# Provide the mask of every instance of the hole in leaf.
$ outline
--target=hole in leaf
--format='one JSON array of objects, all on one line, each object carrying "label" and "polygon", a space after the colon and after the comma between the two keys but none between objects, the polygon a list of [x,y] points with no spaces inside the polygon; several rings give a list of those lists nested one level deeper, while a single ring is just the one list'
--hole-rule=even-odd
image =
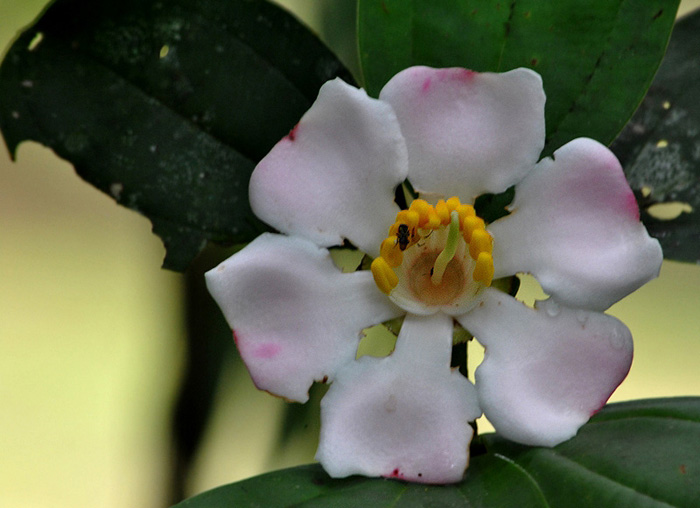
[{"label": "hole in leaf", "polygon": [[363,356],[384,357],[388,356],[394,349],[397,337],[388,328],[381,324],[362,330],[363,336],[358,346],[356,357],[358,359]]},{"label": "hole in leaf", "polygon": [[357,270],[360,263],[364,255],[360,250],[342,247],[338,247],[336,248],[330,248],[329,251],[332,259],[334,263],[339,269],[345,273],[353,272]]},{"label": "hole in leaf", "polygon": [[32,51],[36,50],[40,43],[42,42],[43,38],[43,33],[41,32],[37,32],[31,41],[28,46],[28,51]]},{"label": "hole in leaf", "polygon": [[530,307],[534,307],[535,301],[540,300],[546,300],[550,296],[546,294],[537,280],[533,275],[526,273],[518,273],[517,276],[520,281],[516,296],[517,299]]},{"label": "hole in leaf", "polygon": [[671,220],[675,219],[684,213],[690,213],[694,210],[690,204],[682,202],[669,202],[665,203],[659,203],[652,205],[647,208],[647,212],[653,217],[659,220]]},{"label": "hole in leaf", "polygon": [[476,198],[474,205],[477,215],[485,220],[487,224],[505,216],[510,213],[507,208],[513,200],[515,195],[515,186],[512,186],[503,192],[498,194],[483,194]]}]

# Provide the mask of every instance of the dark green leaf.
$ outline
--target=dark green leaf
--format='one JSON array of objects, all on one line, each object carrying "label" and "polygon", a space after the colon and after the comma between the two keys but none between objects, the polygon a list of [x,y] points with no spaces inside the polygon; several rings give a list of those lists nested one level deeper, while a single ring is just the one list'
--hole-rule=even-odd
[{"label": "dark green leaf", "polygon": [[498,507],[513,506],[534,507],[547,506],[538,488],[521,468],[507,459],[494,455],[484,455],[472,459],[465,481],[459,485],[443,486],[429,486],[390,480],[358,477],[336,480],[332,479],[316,464],[278,471],[209,491],[178,504],[176,508],[226,508],[234,506],[238,508],[315,507],[414,507]]},{"label": "dark green leaf", "polygon": [[514,444],[492,434],[481,436],[488,453],[473,457],[464,481],[456,486],[429,486],[389,480],[354,477],[338,480],[330,479],[316,464],[271,473],[209,491],[178,504],[177,508],[262,507],[322,507],[494,507],[590,507],[594,508],[641,507],[700,507],[700,397],[635,401],[608,406],[581,429],[576,437],[553,448],[534,448]]},{"label": "dark green leaf", "polygon": [[576,437],[554,448],[531,448],[519,446],[493,436],[487,439],[490,452],[499,453],[513,460],[536,480],[551,507],[666,507],[670,506],[694,508],[700,505],[700,397],[635,401],[608,406],[581,429]]},{"label": "dark green leaf", "polygon": [[358,29],[361,65],[368,91],[375,96],[389,78],[402,69],[414,65],[441,67],[458,66],[480,71],[504,71],[519,67],[530,67],[542,75],[547,96],[546,112],[547,142],[544,153],[548,154],[571,139],[586,135],[607,144],[612,141],[639,104],[661,60],[673,23],[679,0],[547,0],[492,1],[485,0],[360,0]]},{"label": "dark green leaf", "polygon": [[[638,195],[643,219],[648,229],[662,244],[665,257],[688,262],[700,263],[700,139],[700,89],[697,85],[700,80],[700,12],[696,12],[677,22],[664,60],[645,99],[628,125],[611,147],[622,162],[631,185]],[[653,215],[659,203],[675,203],[686,205],[677,205],[679,216],[672,220],[662,220]]]},{"label": "dark green leaf", "polygon": [[123,204],[148,216],[167,247],[166,267],[183,270],[208,240],[229,244],[249,241],[265,228],[251,213],[247,197],[248,178],[255,164],[293,126],[312,103],[322,82],[337,76],[353,81],[336,58],[306,29],[280,8],[259,0],[174,0],[166,2],[155,0],[58,0],[14,43],[0,69],[0,127],[11,154],[22,140],[35,140],[52,148],[58,155],[72,162],[82,177]]}]

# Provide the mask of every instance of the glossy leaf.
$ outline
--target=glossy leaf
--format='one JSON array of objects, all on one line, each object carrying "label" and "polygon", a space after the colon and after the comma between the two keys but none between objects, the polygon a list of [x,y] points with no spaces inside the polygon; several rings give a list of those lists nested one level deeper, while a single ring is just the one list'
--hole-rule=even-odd
[{"label": "glossy leaf", "polygon": [[617,135],[642,99],[663,56],[678,5],[678,0],[650,0],[642,2],[630,0],[522,0],[509,2],[486,0],[359,0],[359,21],[358,28],[361,65],[367,90],[375,96],[389,78],[401,69],[414,65],[441,67],[458,66],[480,71],[504,71],[519,67],[530,67],[542,75],[547,96],[546,112],[547,142],[544,153],[549,154],[572,138],[588,136],[607,144]]},{"label": "glossy leaf", "polygon": [[700,397],[635,401],[609,406],[582,428],[576,437],[552,449],[523,447],[492,437],[487,445],[492,452],[502,454],[510,458],[535,480],[552,507],[589,507],[593,508],[625,506],[644,507],[700,507]]},{"label": "glossy leaf", "polygon": [[651,234],[661,241],[665,257],[686,262],[700,263],[700,139],[700,88],[696,85],[700,80],[700,10],[678,21],[668,47],[667,53],[646,97],[628,125],[611,147],[623,164],[628,180],[638,196],[643,220]]},{"label": "glossy leaf", "polygon": [[368,507],[377,508],[403,506],[422,507],[493,507],[512,506],[543,507],[547,506],[538,488],[520,468],[505,458],[493,455],[484,455],[473,459],[465,481],[458,485],[434,487],[382,479],[370,479],[356,476],[338,480],[331,479],[319,465],[310,465],[278,471],[212,490],[178,504],[176,508],[225,508],[233,506],[243,508],[261,507],[272,508],[296,506],[308,508],[315,507]]},{"label": "glossy leaf", "polygon": [[261,0],[174,0],[166,2],[158,0],[57,0],[11,47],[0,69],[0,128],[11,154],[22,140],[35,140],[50,147],[60,156],[73,163],[79,175],[121,203],[147,216],[167,247],[165,266],[182,271],[208,240],[229,244],[249,241],[265,228],[250,211],[247,195],[248,178],[256,162],[290,130],[314,100],[322,83],[339,75],[348,82],[353,80],[337,59],[306,28],[280,8]]},{"label": "glossy leaf", "polygon": [[576,437],[553,448],[533,448],[514,444],[492,434],[481,436],[487,452],[472,458],[465,480],[458,485],[428,486],[391,480],[356,477],[334,480],[328,477],[318,465],[303,466],[271,473],[209,491],[178,504],[176,508],[271,507],[319,507],[323,506],[344,507],[450,507],[454,506],[485,507],[519,506],[526,507],[581,507],[610,508],[622,506],[647,507],[700,507],[700,397],[635,401],[609,405],[580,430]]}]

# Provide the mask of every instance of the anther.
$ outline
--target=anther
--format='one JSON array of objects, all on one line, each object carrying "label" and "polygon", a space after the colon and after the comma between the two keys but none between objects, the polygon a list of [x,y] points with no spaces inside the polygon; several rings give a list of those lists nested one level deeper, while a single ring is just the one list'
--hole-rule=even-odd
[{"label": "anther", "polygon": [[433,208],[428,202],[422,199],[415,199],[411,204],[408,211],[412,211],[418,214],[419,218],[419,222],[418,223],[419,227],[424,227],[429,219],[430,212]]},{"label": "anther", "polygon": [[472,259],[477,260],[480,253],[485,252],[491,254],[493,249],[493,240],[490,234],[484,229],[477,229],[473,231],[469,245],[469,252]]},{"label": "anther", "polygon": [[460,222],[463,223],[465,218],[469,216],[472,217],[476,216],[476,213],[472,205],[464,204],[460,204],[455,210],[459,213]]},{"label": "anther", "polygon": [[398,283],[398,277],[383,257],[376,257],[373,261],[370,267],[376,284],[380,290],[386,294],[388,294],[395,288]]},{"label": "anther", "polygon": [[476,260],[473,275],[474,280],[482,283],[486,286],[490,286],[494,275],[494,268],[492,255],[487,252],[481,252]]},{"label": "anther", "polygon": [[436,215],[437,215],[442,225],[447,225],[450,223],[451,219],[450,211],[445,201],[441,199],[436,203],[435,208]]},{"label": "anther", "polygon": [[450,198],[446,201],[446,203],[447,207],[451,215],[451,212],[456,210],[461,206],[462,206],[460,201],[458,197],[454,196]]},{"label": "anther", "polygon": [[403,254],[402,250],[398,244],[398,238],[395,236],[390,236],[382,242],[380,249],[380,256],[385,259],[386,263],[392,268],[400,265],[403,260]]},{"label": "anther", "polygon": [[409,229],[413,229],[419,225],[420,218],[419,213],[414,210],[401,210],[396,217],[396,223],[401,224],[406,224]]},{"label": "anther", "polygon": [[434,208],[431,207],[428,212],[428,220],[424,226],[425,229],[429,229],[434,230],[439,228],[442,224],[442,220],[438,215]]},{"label": "anther", "polygon": [[478,229],[485,229],[485,225],[484,220],[477,216],[468,216],[464,218],[462,228],[462,232],[465,242],[470,243],[473,232]]}]

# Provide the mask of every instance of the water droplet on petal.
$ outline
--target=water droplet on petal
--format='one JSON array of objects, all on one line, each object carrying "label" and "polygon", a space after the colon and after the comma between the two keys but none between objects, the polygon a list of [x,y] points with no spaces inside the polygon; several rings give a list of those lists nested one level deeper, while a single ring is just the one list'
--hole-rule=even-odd
[{"label": "water droplet on petal", "polygon": [[586,311],[582,310],[578,310],[576,313],[576,319],[577,319],[579,323],[584,324],[587,322],[590,315],[590,313]]},{"label": "water droplet on petal", "polygon": [[115,182],[110,185],[110,193],[116,200],[120,200],[122,192],[124,188],[124,187],[122,183]]},{"label": "water droplet on petal", "polygon": [[623,348],[625,344],[625,335],[623,331],[619,327],[615,327],[612,331],[609,337],[610,344],[614,349],[619,350]]},{"label": "water droplet on petal", "polygon": [[556,317],[561,312],[561,308],[558,303],[551,298],[549,298],[542,304],[546,313],[551,317]]}]

